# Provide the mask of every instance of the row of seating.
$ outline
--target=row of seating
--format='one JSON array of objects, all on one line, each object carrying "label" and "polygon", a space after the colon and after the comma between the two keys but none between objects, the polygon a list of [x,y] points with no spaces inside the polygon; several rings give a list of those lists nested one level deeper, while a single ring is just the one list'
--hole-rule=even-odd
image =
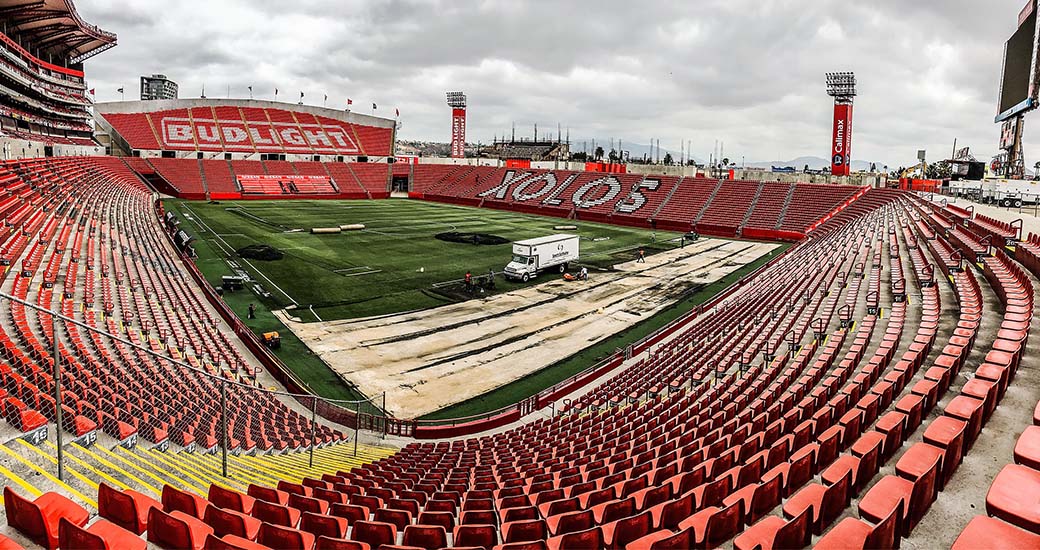
[{"label": "row of seating", "polygon": [[[192,199],[200,199],[210,196],[227,199],[243,195],[320,195],[324,197],[336,196],[342,198],[388,198],[387,165],[370,163],[307,162],[228,160],[210,160],[134,157],[125,159],[127,165],[146,180],[153,173],[158,174],[177,196]],[[327,178],[320,180],[293,179],[291,186],[271,181],[238,180],[243,175],[282,176],[306,175]]]},{"label": "row of seating", "polygon": [[[778,235],[799,236],[864,192],[860,187],[714,180],[705,178],[683,178],[571,171],[418,164],[411,167],[412,191],[425,199],[479,206],[512,209],[565,217],[574,216],[583,219],[680,231],[695,230],[702,233],[729,237],[740,236],[747,227],[754,238],[774,238]],[[792,201],[812,196],[799,205],[795,215],[788,217],[787,210]]]},{"label": "row of seating", "polygon": [[[817,546],[827,548],[870,547],[878,542],[879,532],[888,538],[908,535],[947,482],[978,435],[1002,394],[999,382],[1012,376],[1015,359],[1023,351],[1033,305],[1033,290],[1028,278],[1000,252],[985,260],[984,272],[1006,308],[1000,332],[975,375],[945,407],[941,416],[927,423],[923,442],[913,445],[898,459],[896,474],[883,477],[859,500],[858,510],[863,520],[848,518],[823,538]],[[954,270],[946,274],[954,280],[961,304],[960,317],[955,334],[920,382],[912,388],[912,394],[901,400],[889,424],[901,433],[897,438],[905,439],[907,430],[912,431],[951,384],[971,348],[981,317],[981,297],[970,271]],[[998,544],[976,537],[965,548],[997,547],[1019,547],[1008,540],[1009,546]]]},{"label": "row of seating", "polygon": [[[1040,548],[1040,514],[1035,497],[1040,491],[1040,401],[1033,412],[1033,424],[1025,428],[1017,440],[1013,454],[1013,463],[1004,467],[993,480],[985,501],[986,515],[975,516],[963,530],[953,545],[956,550],[983,548]],[[981,423],[991,414],[1013,378],[1021,360],[1008,362],[1013,356],[995,355],[977,369],[971,396],[983,400]],[[1015,259],[1036,277],[1040,277],[1040,235],[1030,234],[1025,241],[1016,244]],[[1022,308],[1006,312],[1001,332],[1005,337],[1013,335],[1012,342],[1018,342],[1018,334],[1007,331],[1023,328],[1023,323],[1008,318],[1009,314],[1019,316]],[[998,279],[1008,277],[1004,270],[1009,264],[998,259],[999,264],[994,264],[993,276]],[[1013,291],[1009,296],[1018,306],[1025,305],[1021,293]],[[1026,349],[1023,339],[1020,351]]]},{"label": "row of seating", "polygon": [[240,181],[243,194],[263,195],[276,197],[287,195],[336,195],[337,191],[331,180],[326,177],[319,180],[286,178],[282,179],[244,179]]},{"label": "row of seating", "polygon": [[[4,412],[9,423],[23,433],[35,430],[56,419],[51,352],[57,337],[64,377],[62,407],[67,412],[64,428],[78,437],[98,429],[119,442],[139,437],[151,443],[206,450],[216,447],[221,415],[214,401],[221,378],[245,384],[228,385],[228,429],[232,446],[247,450],[286,450],[310,445],[311,420],[268,393],[251,389],[256,374],[192,288],[153,212],[150,194],[119,159],[99,159],[65,159],[12,163],[4,167],[16,177],[5,180],[18,202],[8,203],[3,246],[10,264],[20,266],[3,274],[16,297],[55,310],[95,328],[108,330],[157,353],[187,362],[193,369],[157,359],[127,345],[63,320],[56,336],[49,317],[16,303],[6,303],[0,314],[8,323],[0,334],[0,350],[6,362],[2,375]],[[317,445],[344,439],[344,435],[321,425],[314,434]],[[63,287],[54,286],[60,273],[65,276]]]}]

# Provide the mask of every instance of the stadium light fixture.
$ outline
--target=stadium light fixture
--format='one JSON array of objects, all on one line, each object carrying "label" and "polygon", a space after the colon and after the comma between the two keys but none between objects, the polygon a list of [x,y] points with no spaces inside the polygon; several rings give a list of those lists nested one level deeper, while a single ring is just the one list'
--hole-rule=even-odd
[{"label": "stadium light fixture", "polygon": [[462,92],[447,92],[446,95],[447,100],[447,104],[451,107],[456,108],[460,108],[464,109],[467,105],[467,100],[466,95]]},{"label": "stadium light fixture", "polygon": [[850,72],[831,72],[826,74],[827,94],[840,100],[850,100],[857,95],[856,88],[856,79],[854,73]]}]

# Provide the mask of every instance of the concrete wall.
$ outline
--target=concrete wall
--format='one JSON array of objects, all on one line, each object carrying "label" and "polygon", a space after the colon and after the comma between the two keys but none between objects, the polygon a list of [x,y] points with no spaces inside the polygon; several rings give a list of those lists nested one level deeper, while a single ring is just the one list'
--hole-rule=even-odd
[{"label": "concrete wall", "polygon": [[[39,142],[13,138],[0,138],[0,158],[7,160],[27,158],[41,158],[46,156],[45,145]],[[106,154],[103,146],[88,147],[84,146],[55,144],[53,148],[53,156],[98,156]]]}]

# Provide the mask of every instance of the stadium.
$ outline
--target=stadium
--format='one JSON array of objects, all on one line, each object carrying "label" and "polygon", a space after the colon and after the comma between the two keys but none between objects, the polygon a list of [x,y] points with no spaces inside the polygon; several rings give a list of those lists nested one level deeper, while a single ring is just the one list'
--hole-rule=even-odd
[{"label": "stadium", "polygon": [[[71,0],[0,1],[0,396],[0,482],[4,487],[0,549],[289,549],[314,550],[820,548],[1040,548],[1040,374],[1032,320],[1040,268],[1040,217],[943,195],[945,180],[914,178],[851,171],[853,74],[827,74],[835,119],[827,174],[756,172],[720,164],[637,162],[574,155],[569,139],[498,142],[467,155],[465,94],[451,91],[451,156],[401,154],[398,118],[300,103],[226,97],[94,102],[83,62],[116,46],[117,36],[82,19]],[[1021,170],[1023,115],[1037,105],[1036,1],[1021,13],[1006,64],[1029,54],[1030,78],[1005,77],[999,121],[1005,123],[1001,167]]]}]

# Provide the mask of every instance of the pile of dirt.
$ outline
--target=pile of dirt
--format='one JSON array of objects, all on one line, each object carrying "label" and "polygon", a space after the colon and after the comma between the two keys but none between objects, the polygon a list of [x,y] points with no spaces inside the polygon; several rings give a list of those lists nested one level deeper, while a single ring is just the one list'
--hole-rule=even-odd
[{"label": "pile of dirt", "polygon": [[283,252],[269,245],[261,244],[256,244],[242,248],[237,251],[238,255],[243,258],[264,261],[272,261],[281,260],[284,256]]},{"label": "pile of dirt", "polygon": [[436,239],[448,242],[479,245],[498,245],[511,243],[509,240],[499,236],[487,234],[477,233],[447,232],[435,235]]}]

